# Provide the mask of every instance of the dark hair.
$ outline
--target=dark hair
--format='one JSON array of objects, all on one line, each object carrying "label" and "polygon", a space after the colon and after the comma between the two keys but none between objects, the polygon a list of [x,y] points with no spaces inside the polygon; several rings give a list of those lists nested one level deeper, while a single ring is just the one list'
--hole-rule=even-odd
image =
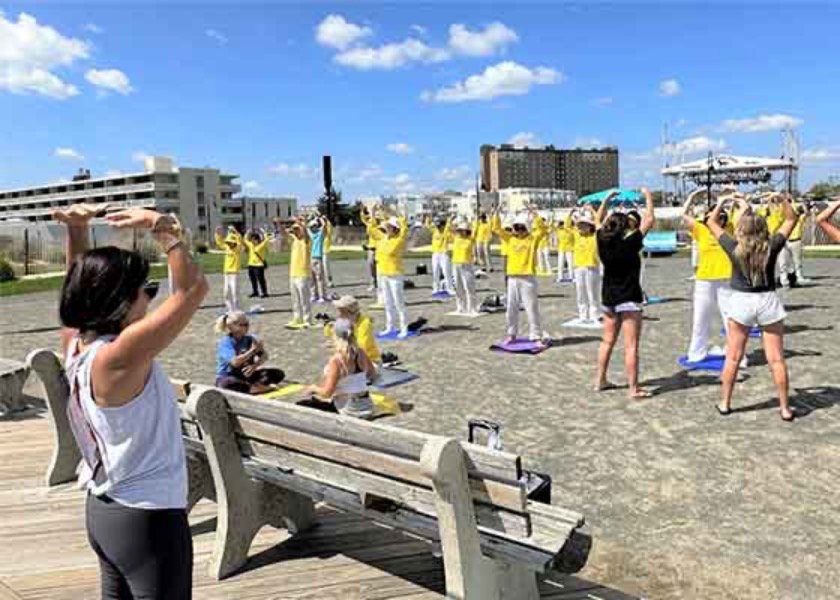
[{"label": "dark hair", "polygon": [[628,216],[624,213],[618,212],[614,212],[605,221],[599,232],[601,239],[608,240],[616,239],[622,237],[625,233],[628,227]]},{"label": "dark hair", "polygon": [[633,219],[637,222],[635,223],[641,224],[642,219],[640,214],[637,210],[633,209],[634,210],[631,210],[626,213],[628,217]]},{"label": "dark hair", "polygon": [[59,313],[61,322],[65,327],[77,329],[82,333],[93,332],[99,335],[118,334],[122,328],[122,323],[136,299],[149,273],[149,262],[138,253],[110,246],[88,251],[73,262],[66,275],[61,293]]}]

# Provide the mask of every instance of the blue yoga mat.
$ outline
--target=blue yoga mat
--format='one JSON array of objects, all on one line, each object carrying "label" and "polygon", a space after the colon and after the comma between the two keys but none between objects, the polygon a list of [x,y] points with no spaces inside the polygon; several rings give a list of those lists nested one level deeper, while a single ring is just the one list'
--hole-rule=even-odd
[{"label": "blue yoga mat", "polygon": [[647,297],[647,304],[650,305],[663,303],[664,299],[662,297],[656,296],[652,296],[652,295]]},{"label": "blue yoga mat", "polygon": [[453,297],[455,297],[454,296],[445,291],[443,292],[437,292],[432,294],[432,298],[437,299],[449,299]]},{"label": "blue yoga mat", "polygon": [[[378,332],[376,335],[377,340],[384,341],[402,341],[402,339],[397,337],[400,332],[392,332],[386,335],[382,335]],[[419,336],[421,332],[415,331],[409,331],[407,337],[410,338]]]},{"label": "blue yoga mat", "polygon": [[[750,329],[749,338],[760,338],[762,335],[762,331],[760,327],[754,327]],[[724,337],[726,336],[726,330],[722,327],[720,331],[720,335]]]},{"label": "blue yoga mat", "polygon": [[378,371],[376,378],[370,386],[372,388],[381,390],[404,384],[414,380],[419,379],[419,375],[410,372],[402,369],[388,368],[383,368]]},{"label": "blue yoga mat", "polygon": [[718,371],[716,372],[722,371],[725,363],[725,356],[719,355],[709,355],[701,361],[693,362],[689,361],[687,356],[681,356],[678,360],[679,365],[690,371],[697,370]]}]

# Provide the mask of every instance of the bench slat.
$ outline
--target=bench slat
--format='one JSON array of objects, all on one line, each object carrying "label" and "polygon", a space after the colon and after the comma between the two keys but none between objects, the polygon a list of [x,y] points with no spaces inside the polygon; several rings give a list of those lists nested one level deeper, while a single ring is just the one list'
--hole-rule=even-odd
[{"label": "bench slat", "polygon": [[[419,462],[337,441],[267,424],[247,417],[234,417],[234,427],[237,433],[253,439],[269,443],[365,471],[418,484],[430,489],[432,484],[425,475],[421,473]],[[527,493],[523,483],[512,485],[491,480],[469,479],[475,501],[496,505],[520,513],[524,513],[527,500]]]},{"label": "bench slat", "polygon": [[[418,432],[331,414],[292,404],[267,400],[244,394],[224,390],[231,414],[246,417],[313,435],[418,461],[423,447],[431,436]],[[478,445],[461,442],[467,457],[467,468],[477,476],[517,484],[522,474],[520,457],[509,453],[493,451]]]},{"label": "bench slat", "polygon": [[[239,437],[239,443],[242,455],[273,465],[276,470],[297,474],[308,479],[357,493],[363,505],[385,499],[432,517],[436,515],[434,492],[429,489],[368,473],[268,444]],[[529,516],[480,503],[475,505],[476,518],[480,525],[503,532],[512,539],[527,538],[530,534]]]}]

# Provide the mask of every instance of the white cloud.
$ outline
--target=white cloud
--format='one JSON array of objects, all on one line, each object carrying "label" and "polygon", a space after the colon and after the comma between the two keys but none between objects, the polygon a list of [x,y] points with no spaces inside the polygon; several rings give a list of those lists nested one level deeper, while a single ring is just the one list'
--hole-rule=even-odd
[{"label": "white cloud", "polygon": [[447,88],[443,88],[433,92],[426,91],[420,96],[424,101],[439,102],[447,102],[482,101],[509,95],[517,96],[527,94],[534,85],[553,85],[561,83],[565,78],[562,73],[548,67],[538,67],[531,69],[512,61],[505,61],[486,68],[481,74],[473,75]]},{"label": "white cloud", "polygon": [[412,180],[411,176],[405,173],[401,173],[392,177],[383,177],[382,180],[389,188],[401,192],[408,192],[413,191],[417,188],[417,184]]},{"label": "white cloud", "polygon": [[399,154],[408,154],[413,152],[413,147],[408,144],[404,143],[391,143],[386,146],[386,150]]},{"label": "white cloud", "polygon": [[303,179],[315,177],[317,170],[303,163],[293,165],[286,163],[279,163],[279,164],[269,167],[268,171],[273,174],[285,177],[293,177]]},{"label": "white cloud", "polygon": [[210,38],[222,45],[226,45],[229,41],[227,37],[218,31],[214,29],[205,29],[205,35]]},{"label": "white cloud", "polygon": [[809,148],[811,149],[806,149],[801,152],[800,160],[803,162],[829,162],[840,161],[840,150],[827,148]]},{"label": "white cloud", "polygon": [[754,118],[724,121],[722,127],[723,131],[730,131],[748,133],[762,132],[790,128],[795,128],[802,124],[802,120],[789,115],[781,114],[766,115],[762,114]]},{"label": "white cloud", "polygon": [[318,43],[324,46],[344,50],[348,48],[356,42],[365,37],[372,35],[372,28],[357,25],[347,21],[342,15],[330,14],[320,22],[316,28],[316,39]]},{"label": "white cloud", "polygon": [[57,147],[54,151],[54,156],[58,158],[72,160],[84,160],[85,157],[80,153],[74,149],[69,147]]},{"label": "white cloud", "polygon": [[452,168],[443,168],[436,174],[436,178],[440,180],[447,181],[464,180],[466,176],[470,174],[470,168],[465,165]]},{"label": "white cloud", "polygon": [[94,23],[88,23],[84,25],[84,30],[96,34],[100,34],[104,33],[104,29]]},{"label": "white cloud", "polygon": [[57,99],[65,99],[80,94],[77,87],[64,81],[52,71],[59,68],[72,65],[75,61],[88,58],[90,54],[90,46],[82,40],[63,36],[55,29],[48,26],[40,25],[34,17],[21,12],[16,22],[8,19],[0,11],[0,89],[18,94],[35,93]]},{"label": "white cloud", "polygon": [[412,38],[408,38],[402,42],[386,44],[378,47],[359,47],[346,50],[334,56],[334,61],[344,66],[362,70],[392,70],[414,62],[429,64],[443,62],[450,58],[449,52],[444,49],[430,47],[421,41]]},{"label": "white cloud", "polygon": [[679,82],[675,79],[669,79],[662,81],[659,85],[659,91],[661,96],[668,97],[673,97],[679,95],[681,92],[681,86]]},{"label": "white cloud", "polygon": [[607,106],[613,104],[615,98],[608,96],[605,96],[597,98],[592,102],[596,106]]},{"label": "white cloud", "polygon": [[484,30],[473,32],[461,24],[452,24],[449,29],[449,46],[454,53],[466,56],[473,56],[478,57],[491,56],[504,51],[508,45],[518,41],[517,33],[498,21],[485,26]]},{"label": "white cloud", "polygon": [[519,147],[536,147],[542,145],[537,135],[532,132],[523,132],[525,131],[517,133],[510,138],[507,143]]},{"label": "white cloud", "polygon": [[136,151],[132,153],[131,160],[134,162],[144,162],[147,157],[151,155],[143,151]]},{"label": "white cloud", "polygon": [[243,188],[245,191],[254,192],[262,190],[262,185],[257,181],[253,180],[249,180],[243,184]]},{"label": "white cloud", "polygon": [[382,176],[383,172],[382,168],[379,165],[371,164],[349,177],[348,182],[356,184],[365,183],[375,178]]},{"label": "white cloud", "polygon": [[112,91],[124,95],[128,95],[134,91],[127,76],[122,71],[115,69],[100,70],[92,69],[85,74],[85,78],[88,82],[104,91]]},{"label": "white cloud", "polygon": [[411,25],[411,29],[416,33],[421,36],[423,36],[427,35],[428,31],[426,28],[420,25],[414,24],[415,25]]},{"label": "white cloud", "polygon": [[604,145],[602,141],[598,138],[592,137],[579,137],[574,140],[573,146],[581,148],[593,148],[600,147]]},{"label": "white cloud", "polygon": [[[726,142],[722,139],[712,139],[705,136],[697,136],[679,141],[670,145],[671,150],[677,154],[684,154],[688,155],[702,153],[720,151],[726,148]],[[658,151],[662,153],[662,147]]]}]

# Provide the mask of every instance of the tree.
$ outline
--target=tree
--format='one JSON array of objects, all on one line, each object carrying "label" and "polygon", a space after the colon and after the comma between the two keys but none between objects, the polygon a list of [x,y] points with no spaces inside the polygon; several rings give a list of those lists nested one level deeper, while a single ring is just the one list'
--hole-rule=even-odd
[{"label": "tree", "polygon": [[812,186],[808,193],[815,201],[822,201],[834,196],[840,195],[840,185],[829,182],[818,182]]},{"label": "tree", "polygon": [[[340,190],[338,191],[333,190],[333,204],[332,221],[334,225],[347,225],[351,223],[358,225],[361,222],[360,217],[360,206],[357,204],[352,206],[342,202],[342,194]],[[317,206],[320,213],[324,215],[330,215],[329,206],[330,198],[327,193],[323,193],[318,200]]]}]

